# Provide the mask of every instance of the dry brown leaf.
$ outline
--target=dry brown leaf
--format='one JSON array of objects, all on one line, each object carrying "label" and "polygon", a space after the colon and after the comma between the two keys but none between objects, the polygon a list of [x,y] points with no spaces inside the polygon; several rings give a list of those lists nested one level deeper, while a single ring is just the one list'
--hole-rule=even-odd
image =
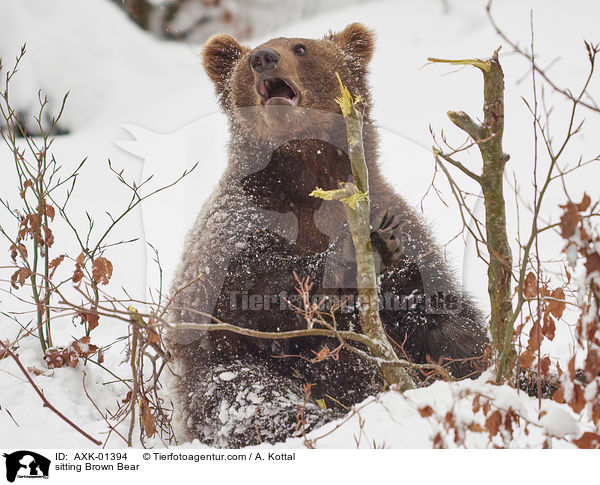
[{"label": "dry brown leaf", "polygon": [[582,200],[580,203],[576,204],[576,207],[579,212],[583,212],[588,209],[591,203],[591,198],[586,194],[588,193],[584,193]]},{"label": "dry brown leaf", "polygon": [[502,423],[502,414],[497,410],[490,414],[487,418],[485,422],[485,429],[488,431],[490,438],[497,434]]},{"label": "dry brown leaf", "polygon": [[571,281],[571,274],[566,266],[565,267],[565,272],[567,280],[567,283],[570,283]]},{"label": "dry brown leaf", "polygon": [[572,408],[574,412],[579,413],[583,410],[587,402],[585,398],[583,389],[579,385],[575,384],[573,391],[573,396],[569,404],[571,408]]},{"label": "dry brown leaf", "polygon": [[514,431],[513,427],[513,423],[517,421],[517,415],[514,410],[510,407],[509,408],[505,415],[504,422],[504,426],[507,431],[512,435],[513,431]]},{"label": "dry brown leaf", "polygon": [[517,337],[522,333],[524,326],[525,328],[525,323],[520,323],[515,329],[513,333],[514,336]]},{"label": "dry brown leaf", "polygon": [[519,364],[521,368],[525,369],[529,369],[535,359],[535,353],[528,349],[521,353],[519,357]]},{"label": "dry brown leaf", "polygon": [[20,191],[20,195],[22,199],[25,199],[27,188],[33,187],[33,181],[31,180],[26,180],[23,185],[23,189]]},{"label": "dry brown leaf", "polygon": [[588,276],[589,275],[594,272],[600,272],[600,253],[592,253],[587,256],[584,265],[587,271]]},{"label": "dry brown leaf", "polygon": [[80,267],[78,266],[77,266],[74,272],[73,277],[72,279],[73,283],[79,283],[83,278],[84,274]]},{"label": "dry brown leaf", "polygon": [[561,234],[564,239],[567,239],[574,235],[579,221],[580,221],[581,217],[578,212],[575,204],[569,202],[568,204],[559,206],[565,210],[562,216],[561,216],[559,225],[561,229]]},{"label": "dry brown leaf", "polygon": [[61,368],[65,363],[63,356],[63,351],[57,348],[51,348],[46,350],[43,359],[46,361],[48,368],[52,369],[55,368]]},{"label": "dry brown leaf", "polygon": [[558,321],[562,316],[566,306],[565,298],[565,294],[562,288],[556,288],[549,297],[553,298],[548,302],[548,310]]},{"label": "dry brown leaf", "polygon": [[523,293],[526,298],[532,298],[536,296],[538,288],[537,280],[533,272],[529,272],[526,277],[524,282],[523,289]]},{"label": "dry brown leaf", "polygon": [[315,357],[313,360],[317,362],[320,362],[327,359],[330,355],[331,353],[328,347],[324,345],[318,353],[316,353]]},{"label": "dry brown leaf", "polygon": [[478,423],[473,422],[468,426],[468,430],[474,432],[479,432],[477,433],[484,431],[483,427]]},{"label": "dry brown leaf", "polygon": [[85,336],[72,343],[70,347],[75,351],[82,357],[87,357],[94,353],[98,350],[97,346],[90,343],[91,337],[89,336]]},{"label": "dry brown leaf", "polygon": [[38,227],[38,219],[37,214],[27,214],[22,221],[21,225],[25,233],[30,235],[33,237],[37,231]]},{"label": "dry brown leaf", "polygon": [[542,376],[546,376],[549,370],[551,361],[549,357],[547,356],[541,360],[540,365],[540,371],[542,375]]},{"label": "dry brown leaf", "polygon": [[600,370],[600,356],[597,350],[593,348],[588,348],[588,354],[585,361],[584,372],[588,382],[592,382],[593,379],[599,374]]},{"label": "dry brown leaf", "polygon": [[54,237],[53,233],[50,228],[46,225],[42,225],[42,229],[44,233],[44,244],[45,244],[49,247],[51,247],[54,243]]},{"label": "dry brown leaf", "polygon": [[42,202],[42,212],[49,218],[53,221],[55,216],[55,211],[54,207],[48,204],[47,203],[45,199]]},{"label": "dry brown leaf", "polygon": [[156,433],[156,426],[154,417],[151,412],[147,402],[144,398],[140,404],[140,411],[141,415],[142,423],[146,436],[151,437]]},{"label": "dry brown leaf", "polygon": [[90,332],[99,326],[99,315],[96,313],[88,313],[87,315],[88,329]]},{"label": "dry brown leaf", "polygon": [[26,246],[21,243],[13,243],[10,247],[11,254],[11,258],[13,262],[16,262],[17,255],[20,255],[24,260],[28,258],[28,254]]},{"label": "dry brown leaf", "polygon": [[65,257],[65,255],[63,254],[53,259],[49,264],[49,269],[51,270],[49,274],[49,278],[53,277],[55,272],[58,267],[63,261]]},{"label": "dry brown leaf", "polygon": [[484,415],[487,416],[490,410],[491,406],[488,400],[486,400],[482,406],[483,412]]},{"label": "dry brown leaf", "polygon": [[160,342],[160,335],[152,328],[148,328],[146,331],[146,337],[148,341],[155,344],[159,344]]},{"label": "dry brown leaf", "polygon": [[[528,342],[527,349],[534,351],[538,349],[540,343],[543,338],[543,336],[539,327],[539,323],[535,321],[531,329],[530,329]],[[538,331],[539,333],[539,339],[538,336]]]},{"label": "dry brown leaf", "polygon": [[569,376],[572,378],[570,379],[574,379],[576,375],[575,360],[575,356],[573,356],[570,360],[568,364],[568,366]]},{"label": "dry brown leaf", "polygon": [[86,311],[78,312],[77,314],[81,319],[81,324],[88,323],[88,329],[90,332],[96,328],[99,324],[99,316],[96,312],[96,308],[92,308],[91,311],[87,312]]},{"label": "dry brown leaf", "polygon": [[453,411],[448,411],[446,414],[444,419],[446,423],[450,426],[450,428],[454,427],[454,415]]},{"label": "dry brown leaf", "polygon": [[600,421],[600,402],[595,401],[592,405],[592,420],[596,426],[597,426]]},{"label": "dry brown leaf", "polygon": [[76,262],[76,266],[83,266],[85,260],[86,254],[85,256],[85,252],[81,252],[79,256],[77,257]]},{"label": "dry brown leaf", "polygon": [[572,441],[578,448],[583,449],[595,449],[600,448],[600,435],[592,432],[586,432],[579,438]]},{"label": "dry brown leaf", "polygon": [[26,369],[31,373],[32,373],[37,376],[43,375],[46,376],[50,375],[41,369],[31,366],[30,366]]},{"label": "dry brown leaf", "polygon": [[90,343],[90,336],[85,336],[80,339],[73,342],[66,348],[51,348],[46,350],[44,358],[49,368],[59,368],[67,365],[72,367],[76,367],[80,358],[86,358],[98,350],[98,347]]},{"label": "dry brown leaf", "polygon": [[27,279],[32,273],[26,268],[22,267],[17,270],[11,277],[11,284],[13,288],[18,289],[24,285]]},{"label": "dry brown leaf", "polygon": [[99,257],[94,261],[92,274],[93,278],[97,283],[106,285],[108,284],[113,272],[113,266],[111,262],[107,259],[103,257]]},{"label": "dry brown leaf", "polygon": [[431,406],[427,405],[426,406],[418,409],[419,413],[421,416],[422,417],[429,417],[433,415],[433,410]]},{"label": "dry brown leaf", "polygon": [[562,403],[561,404],[565,402],[564,395],[564,389],[561,385],[561,387],[555,391],[552,397],[553,400],[558,403]]},{"label": "dry brown leaf", "polygon": [[541,331],[543,336],[547,337],[551,342],[555,336],[556,325],[553,319],[547,311],[543,316],[543,325]]}]

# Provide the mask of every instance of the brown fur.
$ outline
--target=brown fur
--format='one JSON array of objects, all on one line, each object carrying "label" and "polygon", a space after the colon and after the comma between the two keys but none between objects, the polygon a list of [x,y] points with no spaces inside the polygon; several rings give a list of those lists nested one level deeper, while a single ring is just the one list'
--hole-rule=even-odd
[{"label": "brown fur", "polygon": [[[403,345],[408,356],[418,362],[446,357],[457,359],[480,356],[486,340],[478,310],[461,290],[439,254],[424,223],[383,178],[377,164],[377,133],[370,120],[371,98],[367,83],[367,66],[374,49],[374,35],[361,24],[352,24],[339,33],[331,33],[321,40],[276,38],[254,49],[241,46],[234,38],[223,34],[211,38],[204,49],[203,63],[229,120],[230,136],[228,168],[188,235],[174,288],[180,287],[203,272],[201,281],[176,294],[171,321],[207,321],[198,311],[241,326],[270,331],[306,328],[306,322],[287,307],[268,306],[262,298],[260,307],[246,308],[237,298],[241,295],[295,295],[294,272],[314,282],[313,293],[334,299],[357,294],[352,245],[342,205],[308,196],[315,187],[331,189],[351,179],[344,121],[335,102],[339,89],[336,72],[350,91],[363,98],[365,151],[369,172],[372,232],[383,300],[390,295],[415,296],[450,295],[459,302],[457,309],[433,312],[424,299],[410,307],[386,307],[380,312],[388,334]],[[184,435],[218,446],[243,446],[265,440],[275,442],[295,433],[298,406],[302,404],[308,429],[334,418],[344,411],[337,401],[348,407],[381,389],[382,379],[373,365],[344,350],[339,357],[315,364],[306,363],[324,345],[334,348],[335,341],[324,339],[304,339],[277,342],[249,339],[225,333],[171,332],[172,350],[178,369],[176,396]],[[279,77],[295,87],[300,95],[298,106],[264,104],[256,86],[266,75]],[[251,56],[262,48],[273,49],[280,57],[275,68],[267,73],[254,72],[249,63]],[[339,329],[358,325],[358,310],[352,306],[337,316]],[[455,363],[451,370],[458,376],[473,371],[468,363]],[[312,399],[305,403],[301,384],[313,383]],[[313,402],[315,398],[327,399],[328,409],[323,411]],[[298,55],[294,48],[301,43],[305,48],[305,55]]]}]

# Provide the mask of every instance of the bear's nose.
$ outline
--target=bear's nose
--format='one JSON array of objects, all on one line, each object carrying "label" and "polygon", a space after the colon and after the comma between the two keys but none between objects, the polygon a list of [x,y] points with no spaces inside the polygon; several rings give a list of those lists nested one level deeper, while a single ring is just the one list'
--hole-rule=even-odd
[{"label": "bear's nose", "polygon": [[272,49],[261,49],[252,55],[249,62],[252,69],[257,72],[261,73],[265,71],[273,70],[276,66],[280,58],[280,55]]}]

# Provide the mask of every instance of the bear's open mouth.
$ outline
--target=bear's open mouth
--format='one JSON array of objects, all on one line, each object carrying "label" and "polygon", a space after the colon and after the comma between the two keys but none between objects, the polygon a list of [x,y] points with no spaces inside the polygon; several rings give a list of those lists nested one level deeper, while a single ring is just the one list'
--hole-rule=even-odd
[{"label": "bear's open mouth", "polygon": [[299,91],[289,82],[280,78],[269,78],[258,81],[257,90],[262,99],[263,104],[288,104],[294,106],[298,105],[299,101]]}]

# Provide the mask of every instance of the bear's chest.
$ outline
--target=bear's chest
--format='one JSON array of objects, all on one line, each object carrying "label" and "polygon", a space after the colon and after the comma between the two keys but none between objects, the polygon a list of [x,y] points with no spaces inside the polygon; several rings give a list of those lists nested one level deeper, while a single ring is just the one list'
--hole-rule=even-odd
[{"label": "bear's chest", "polygon": [[351,177],[349,160],[346,154],[336,147],[320,140],[297,140],[285,144],[272,152],[264,168],[249,175],[242,180],[242,188],[253,204],[265,210],[293,214],[298,225],[294,251],[300,256],[324,251],[334,240],[345,220],[344,210],[341,204],[327,202],[309,195],[317,187],[327,190],[338,188],[340,182],[347,182]]}]

